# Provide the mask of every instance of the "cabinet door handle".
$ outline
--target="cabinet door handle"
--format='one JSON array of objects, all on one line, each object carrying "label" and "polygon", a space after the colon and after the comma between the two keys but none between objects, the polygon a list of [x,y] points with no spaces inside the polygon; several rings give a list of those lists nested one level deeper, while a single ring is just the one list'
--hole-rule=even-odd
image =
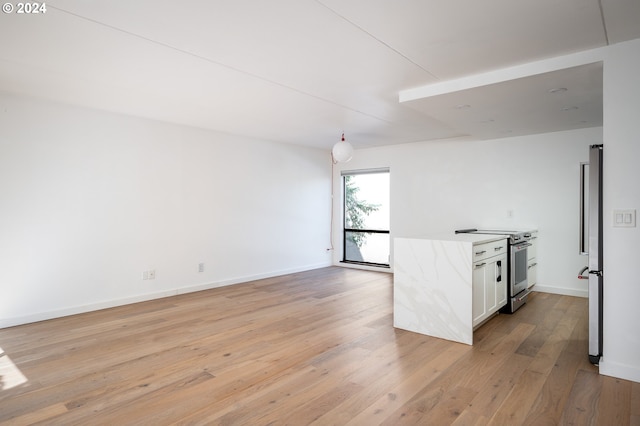
[{"label": "cabinet door handle", "polygon": [[528,269],[532,269],[530,268],[537,266],[537,263],[534,263],[530,265],[529,264]]},{"label": "cabinet door handle", "polygon": [[475,252],[475,255],[480,255],[486,253],[486,250],[482,250],[484,251]]},{"label": "cabinet door handle", "polygon": [[495,246],[494,251],[498,251],[503,249],[504,247],[502,246],[498,246],[500,247],[496,247]]},{"label": "cabinet door handle", "polygon": [[475,268],[479,268],[487,264],[485,263],[487,262],[483,262],[483,263],[475,265]]}]

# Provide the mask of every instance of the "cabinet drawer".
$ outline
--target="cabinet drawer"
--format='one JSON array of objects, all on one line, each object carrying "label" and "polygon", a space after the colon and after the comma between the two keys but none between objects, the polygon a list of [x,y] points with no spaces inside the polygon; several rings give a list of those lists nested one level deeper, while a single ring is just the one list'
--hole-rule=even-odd
[{"label": "cabinet drawer", "polygon": [[502,254],[507,253],[507,239],[486,243],[473,246],[472,258],[473,262],[474,262],[498,255]]}]

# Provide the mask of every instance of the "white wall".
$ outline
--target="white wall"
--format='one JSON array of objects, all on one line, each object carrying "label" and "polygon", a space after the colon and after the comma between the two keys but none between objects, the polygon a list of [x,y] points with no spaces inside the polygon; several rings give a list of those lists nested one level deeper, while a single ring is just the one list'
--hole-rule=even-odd
[{"label": "white wall", "polygon": [[[0,95],[0,327],[161,296],[329,265],[330,158],[326,151],[236,137],[213,132],[6,95]],[[142,280],[143,270],[156,269],[156,280]],[[205,273],[198,273],[198,262],[205,262]]]},{"label": "white wall", "polygon": [[640,220],[635,228],[612,228],[612,210],[617,209],[635,209],[640,214],[640,39],[610,47],[604,65],[604,149],[603,153],[604,221],[604,332],[603,361],[600,365],[601,373],[640,382],[640,310],[637,305],[640,300]]},{"label": "white wall", "polygon": [[[580,130],[484,141],[472,140],[449,140],[382,147],[356,151],[352,162],[339,165],[338,169],[353,170],[361,168],[390,167],[391,185],[391,237],[417,237],[433,233],[450,232],[463,228],[535,228],[539,230],[537,290],[587,297],[586,282],[577,279],[578,272],[586,263],[586,258],[578,254],[579,224],[579,163],[588,160],[588,145],[602,142],[602,127]],[[341,253],[337,249],[333,262],[339,261]],[[335,171],[333,179],[339,179],[339,171]]]}]

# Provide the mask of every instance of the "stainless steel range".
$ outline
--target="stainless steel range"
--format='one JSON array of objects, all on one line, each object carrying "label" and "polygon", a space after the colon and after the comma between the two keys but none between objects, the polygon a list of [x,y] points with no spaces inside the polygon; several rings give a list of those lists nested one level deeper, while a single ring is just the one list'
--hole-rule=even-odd
[{"label": "stainless steel range", "polygon": [[530,231],[500,230],[493,230],[463,229],[454,231],[457,233],[470,233],[496,235],[504,235],[508,236],[509,255],[508,260],[509,276],[507,290],[508,302],[500,311],[504,313],[512,313],[524,305],[530,292],[528,289],[528,281],[527,248],[532,245],[530,242],[532,235]]}]

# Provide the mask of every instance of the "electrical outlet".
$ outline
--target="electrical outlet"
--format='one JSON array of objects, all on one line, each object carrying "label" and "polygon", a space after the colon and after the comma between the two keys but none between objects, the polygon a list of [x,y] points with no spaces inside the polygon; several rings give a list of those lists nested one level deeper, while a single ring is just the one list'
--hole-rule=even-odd
[{"label": "electrical outlet", "polygon": [[151,280],[155,279],[156,274],[155,270],[149,270],[148,273],[148,279]]},{"label": "electrical outlet", "polygon": [[198,272],[200,273],[204,272],[204,268],[205,264],[203,263],[199,263],[198,266]]}]

